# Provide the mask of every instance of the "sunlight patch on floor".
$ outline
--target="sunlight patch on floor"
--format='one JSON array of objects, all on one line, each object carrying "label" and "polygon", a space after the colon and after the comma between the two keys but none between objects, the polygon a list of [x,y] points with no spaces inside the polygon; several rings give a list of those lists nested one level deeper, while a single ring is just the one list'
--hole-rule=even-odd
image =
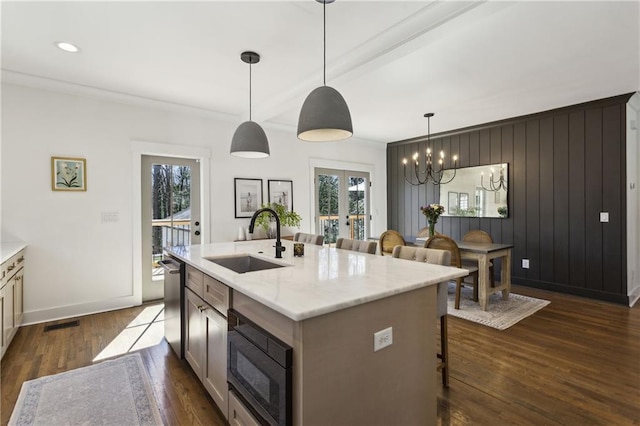
[{"label": "sunlight patch on floor", "polygon": [[164,304],[159,304],[146,307],[143,311],[120,332],[118,336],[107,345],[96,357],[93,361],[98,361],[156,345],[160,343],[164,335]]}]

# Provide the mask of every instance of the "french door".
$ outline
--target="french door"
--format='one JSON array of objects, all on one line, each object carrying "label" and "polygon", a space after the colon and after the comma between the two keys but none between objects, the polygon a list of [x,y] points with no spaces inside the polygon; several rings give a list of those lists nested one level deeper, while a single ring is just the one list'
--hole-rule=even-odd
[{"label": "french door", "polygon": [[164,270],[158,263],[162,258],[165,247],[196,244],[200,244],[200,163],[196,160],[142,155],[142,162],[142,297],[143,301],[159,299],[164,297]]},{"label": "french door", "polygon": [[369,199],[370,181],[369,173],[343,170],[315,168],[315,200],[316,210],[315,215],[316,233],[323,235],[325,243],[335,243],[339,237],[361,240],[368,238],[370,231],[370,203]]}]

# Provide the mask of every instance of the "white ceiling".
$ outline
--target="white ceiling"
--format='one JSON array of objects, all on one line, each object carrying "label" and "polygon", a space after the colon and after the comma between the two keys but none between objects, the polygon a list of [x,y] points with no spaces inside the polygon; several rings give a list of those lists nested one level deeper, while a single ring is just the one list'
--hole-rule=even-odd
[{"label": "white ceiling", "polygon": [[[366,1],[340,0],[327,6],[327,84],[341,91],[351,110],[355,137],[385,143],[426,134],[425,112],[436,112],[430,127],[434,133],[640,90],[640,2],[557,2]],[[235,1],[195,2],[2,2],[2,81],[33,85],[75,83],[76,89],[105,94],[124,94],[208,111],[239,123],[248,118],[249,66],[240,60],[240,52],[253,49],[263,57],[253,68],[253,119],[266,128],[283,128],[295,133],[299,110],[307,94],[322,83],[322,5],[314,1]],[[54,47],[54,41],[69,41],[81,47],[81,54],[68,54]]]}]

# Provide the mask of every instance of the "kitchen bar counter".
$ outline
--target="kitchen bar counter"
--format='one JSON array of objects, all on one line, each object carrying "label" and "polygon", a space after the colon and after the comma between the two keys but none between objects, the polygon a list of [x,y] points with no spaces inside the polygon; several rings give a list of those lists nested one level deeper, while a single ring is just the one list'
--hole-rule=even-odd
[{"label": "kitchen bar counter", "polygon": [[[170,248],[166,252],[204,273],[206,283],[208,276],[230,287],[229,306],[292,348],[292,425],[393,424],[435,426],[437,416],[436,341],[436,284],[465,274],[459,269],[307,244],[304,257],[293,257],[293,242],[284,241],[283,259],[275,259],[274,239]],[[286,266],[279,268],[239,274],[204,258],[249,255]],[[211,312],[198,297],[191,303],[193,290],[189,289],[186,303],[187,333],[185,355],[192,352],[189,341],[196,347],[205,337],[198,337],[197,330],[221,330],[213,325],[190,328],[191,321],[204,312]],[[228,415],[236,417],[235,393],[229,391]],[[223,412],[227,412],[224,391],[215,399]],[[250,379],[247,383],[261,383],[263,374]],[[212,354],[216,347],[201,343]],[[198,367],[198,358],[193,357],[190,365]],[[385,341],[378,335],[381,331],[389,334]],[[382,343],[389,344],[378,351],[374,346]],[[215,371],[217,365],[212,361],[212,367],[202,370]],[[225,293],[213,287],[212,295]]]},{"label": "kitchen bar counter", "polygon": [[[293,258],[293,242],[283,241],[286,250],[283,254],[283,259],[275,259],[274,239],[240,242],[211,244],[168,248],[167,252],[251,298],[295,321],[299,321],[410,291],[455,278],[463,274],[460,269],[407,261],[384,256],[364,254],[325,246],[305,245],[305,256]],[[205,259],[205,257],[221,257],[246,254],[287,266],[280,268],[239,274]]]}]

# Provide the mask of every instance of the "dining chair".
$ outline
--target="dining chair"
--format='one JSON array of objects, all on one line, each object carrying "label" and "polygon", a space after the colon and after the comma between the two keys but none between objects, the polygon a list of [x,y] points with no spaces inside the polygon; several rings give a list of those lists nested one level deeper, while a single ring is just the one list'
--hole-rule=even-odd
[{"label": "dining chair", "polygon": [[416,236],[419,237],[429,237],[429,227],[427,226],[422,228],[418,231],[418,232]]},{"label": "dining chair", "polygon": [[375,254],[377,247],[377,242],[375,241],[356,240],[343,238],[338,238],[336,245],[336,249],[341,249],[355,251],[363,253]]},{"label": "dining chair", "polygon": [[478,267],[471,265],[462,265],[461,257],[459,248],[455,241],[449,237],[441,234],[435,234],[426,241],[424,247],[436,249],[447,250],[451,253],[451,258],[450,265],[456,267],[467,270],[472,279],[471,283],[463,281],[465,277],[460,277],[456,279],[455,309],[459,309],[461,288],[463,284],[473,286],[473,300],[478,302]]},{"label": "dining chair", "polygon": [[294,241],[296,242],[307,243],[321,246],[323,245],[324,237],[323,235],[312,234],[306,233],[298,232],[294,234]]},{"label": "dining chair", "polygon": [[405,246],[407,245],[402,235],[398,232],[394,230],[387,230],[381,234],[379,239],[380,253],[382,255],[391,255],[395,246],[399,245],[401,246]]},{"label": "dining chair", "polygon": [[[438,369],[442,375],[442,382],[443,386],[447,387],[449,383],[449,369],[447,321],[448,316],[447,314],[448,282],[442,282],[437,285],[436,308],[437,317],[440,319],[440,352],[436,356],[441,360]],[[402,259],[441,265],[450,266],[451,255],[450,251],[437,249],[402,246],[398,245],[393,248],[392,257]]]},{"label": "dining chair", "polygon": [[[467,242],[488,243],[492,243],[494,242],[490,234],[482,230],[472,230],[463,235],[462,241]],[[494,268],[493,261],[489,261],[489,267],[490,283],[493,288],[495,285]],[[467,266],[478,265],[477,261],[473,260],[463,260],[463,266]]]}]

